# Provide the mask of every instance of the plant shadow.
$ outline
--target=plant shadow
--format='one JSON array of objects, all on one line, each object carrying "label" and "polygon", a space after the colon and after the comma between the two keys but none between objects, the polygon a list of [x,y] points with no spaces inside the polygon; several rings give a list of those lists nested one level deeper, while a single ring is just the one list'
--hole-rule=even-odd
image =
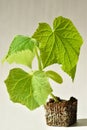
[{"label": "plant shadow", "polygon": [[87,126],[87,119],[86,118],[84,119],[78,119],[76,123],[73,125],[71,126],[73,127],[86,126]]}]

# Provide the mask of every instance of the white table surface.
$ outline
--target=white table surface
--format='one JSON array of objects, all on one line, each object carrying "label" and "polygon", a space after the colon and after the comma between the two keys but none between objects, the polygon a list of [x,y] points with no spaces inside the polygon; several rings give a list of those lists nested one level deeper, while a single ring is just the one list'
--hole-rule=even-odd
[{"label": "white table surface", "polygon": [[78,119],[76,124],[72,125],[74,126],[66,127],[57,127],[47,126],[47,129],[45,130],[87,130],[87,119],[85,118],[81,119]]}]

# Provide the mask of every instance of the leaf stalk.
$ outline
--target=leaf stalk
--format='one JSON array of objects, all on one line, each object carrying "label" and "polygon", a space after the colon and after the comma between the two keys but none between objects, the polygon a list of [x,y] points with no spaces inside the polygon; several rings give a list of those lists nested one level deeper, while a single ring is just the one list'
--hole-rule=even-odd
[{"label": "leaf stalk", "polygon": [[58,98],[57,97],[53,95],[53,93],[50,94],[50,96],[55,100],[53,101],[58,102]]},{"label": "leaf stalk", "polygon": [[39,70],[43,70],[43,67],[42,66],[40,57],[38,53],[37,47],[36,46],[35,51],[38,62],[38,68]]}]

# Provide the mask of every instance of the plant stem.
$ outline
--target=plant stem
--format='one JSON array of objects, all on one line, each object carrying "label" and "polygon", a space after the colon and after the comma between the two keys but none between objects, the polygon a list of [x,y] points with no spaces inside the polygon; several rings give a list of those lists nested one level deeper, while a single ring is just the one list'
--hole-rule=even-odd
[{"label": "plant stem", "polygon": [[38,66],[39,70],[42,70],[41,60],[39,55],[38,52],[37,48],[35,48],[35,51],[38,62]]},{"label": "plant stem", "polygon": [[55,100],[53,101],[58,102],[58,100],[56,96],[54,96],[51,92],[50,96]]}]

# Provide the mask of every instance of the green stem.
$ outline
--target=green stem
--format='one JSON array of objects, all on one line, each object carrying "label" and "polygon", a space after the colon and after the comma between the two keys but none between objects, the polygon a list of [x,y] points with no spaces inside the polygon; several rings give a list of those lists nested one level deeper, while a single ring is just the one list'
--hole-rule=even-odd
[{"label": "green stem", "polygon": [[36,47],[35,51],[38,62],[38,66],[39,70],[42,70],[43,69],[42,66],[39,54],[38,55],[38,51]]},{"label": "green stem", "polygon": [[51,92],[50,96],[55,100],[53,101],[58,102],[58,100],[56,96],[54,96]]}]

